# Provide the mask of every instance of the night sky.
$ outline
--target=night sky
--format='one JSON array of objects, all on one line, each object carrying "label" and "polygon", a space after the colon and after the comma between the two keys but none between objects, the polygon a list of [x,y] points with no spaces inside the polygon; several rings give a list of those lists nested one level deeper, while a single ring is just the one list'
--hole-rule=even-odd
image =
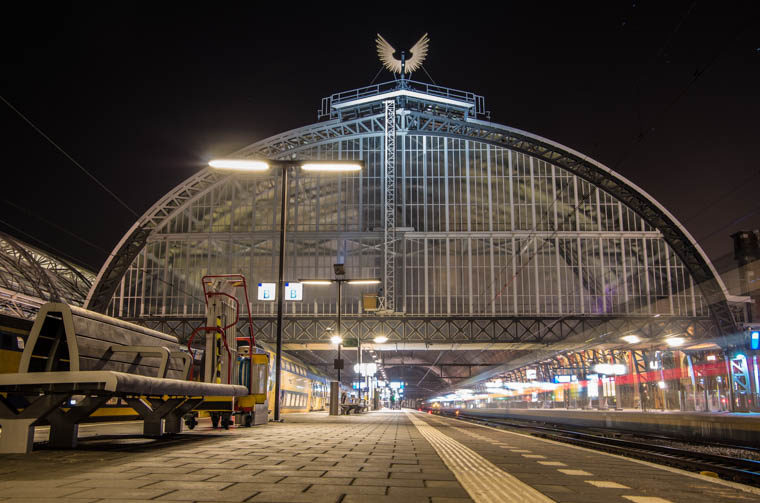
[{"label": "night sky", "polygon": [[[756,150],[760,142],[760,27],[752,2],[625,2],[583,6],[578,2],[526,5],[503,1],[497,10],[464,2],[457,11],[429,6],[424,12],[408,9],[404,3],[321,4],[322,9],[306,10],[278,3],[279,10],[262,10],[261,2],[194,7],[183,4],[31,4],[14,10],[4,7],[0,94],[140,215],[172,188],[204,167],[207,161],[274,134],[315,122],[321,97],[370,84],[380,68],[373,41],[378,31],[398,49],[411,47],[425,31],[432,41],[425,67],[437,84],[482,94],[495,122],[530,131],[585,153],[621,173],[655,197],[682,222],[713,259],[732,252],[731,232],[760,227],[760,164]],[[135,218],[5,104],[0,102],[3,154],[3,188],[0,198],[0,229],[97,270]],[[376,82],[391,80],[391,75],[383,70]],[[415,80],[430,81],[425,72],[416,72]]]}]

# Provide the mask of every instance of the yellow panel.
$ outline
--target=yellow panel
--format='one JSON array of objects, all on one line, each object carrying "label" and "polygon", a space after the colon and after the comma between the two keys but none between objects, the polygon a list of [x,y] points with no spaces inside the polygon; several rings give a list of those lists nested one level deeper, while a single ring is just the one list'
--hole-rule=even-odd
[{"label": "yellow panel", "polygon": [[21,358],[22,352],[18,351],[0,350],[0,373],[14,373],[18,372],[18,370]]}]

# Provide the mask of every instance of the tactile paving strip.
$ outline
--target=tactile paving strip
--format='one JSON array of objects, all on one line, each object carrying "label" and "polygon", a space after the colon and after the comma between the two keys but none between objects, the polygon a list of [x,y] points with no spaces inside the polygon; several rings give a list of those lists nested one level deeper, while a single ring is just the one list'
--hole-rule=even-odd
[{"label": "tactile paving strip", "polygon": [[441,432],[434,427],[415,417],[413,413],[407,413],[408,417],[426,440],[430,443],[447,466],[476,503],[497,503],[506,501],[530,503],[545,503],[554,501],[525,483],[502,470],[476,452]]}]

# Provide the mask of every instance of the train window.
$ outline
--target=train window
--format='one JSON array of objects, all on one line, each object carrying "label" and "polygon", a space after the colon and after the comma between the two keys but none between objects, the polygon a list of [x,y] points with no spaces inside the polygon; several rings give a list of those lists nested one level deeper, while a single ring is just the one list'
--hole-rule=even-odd
[{"label": "train window", "polygon": [[23,338],[19,336],[17,336],[17,343],[18,349],[23,350],[25,346],[25,342]]}]

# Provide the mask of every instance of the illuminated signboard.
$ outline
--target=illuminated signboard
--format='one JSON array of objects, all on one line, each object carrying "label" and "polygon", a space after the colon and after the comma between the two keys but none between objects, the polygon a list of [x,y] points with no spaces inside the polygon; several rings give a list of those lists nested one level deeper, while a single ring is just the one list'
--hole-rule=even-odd
[{"label": "illuminated signboard", "polygon": [[303,287],[302,283],[285,283],[285,296],[284,300],[291,301],[301,301],[303,297]]},{"label": "illuminated signboard", "polygon": [[257,299],[263,301],[274,301],[276,297],[276,284],[272,283],[258,283],[258,294]]},{"label": "illuminated signboard", "polygon": [[537,377],[537,370],[535,369],[526,369],[526,378],[529,379],[536,379]]}]

